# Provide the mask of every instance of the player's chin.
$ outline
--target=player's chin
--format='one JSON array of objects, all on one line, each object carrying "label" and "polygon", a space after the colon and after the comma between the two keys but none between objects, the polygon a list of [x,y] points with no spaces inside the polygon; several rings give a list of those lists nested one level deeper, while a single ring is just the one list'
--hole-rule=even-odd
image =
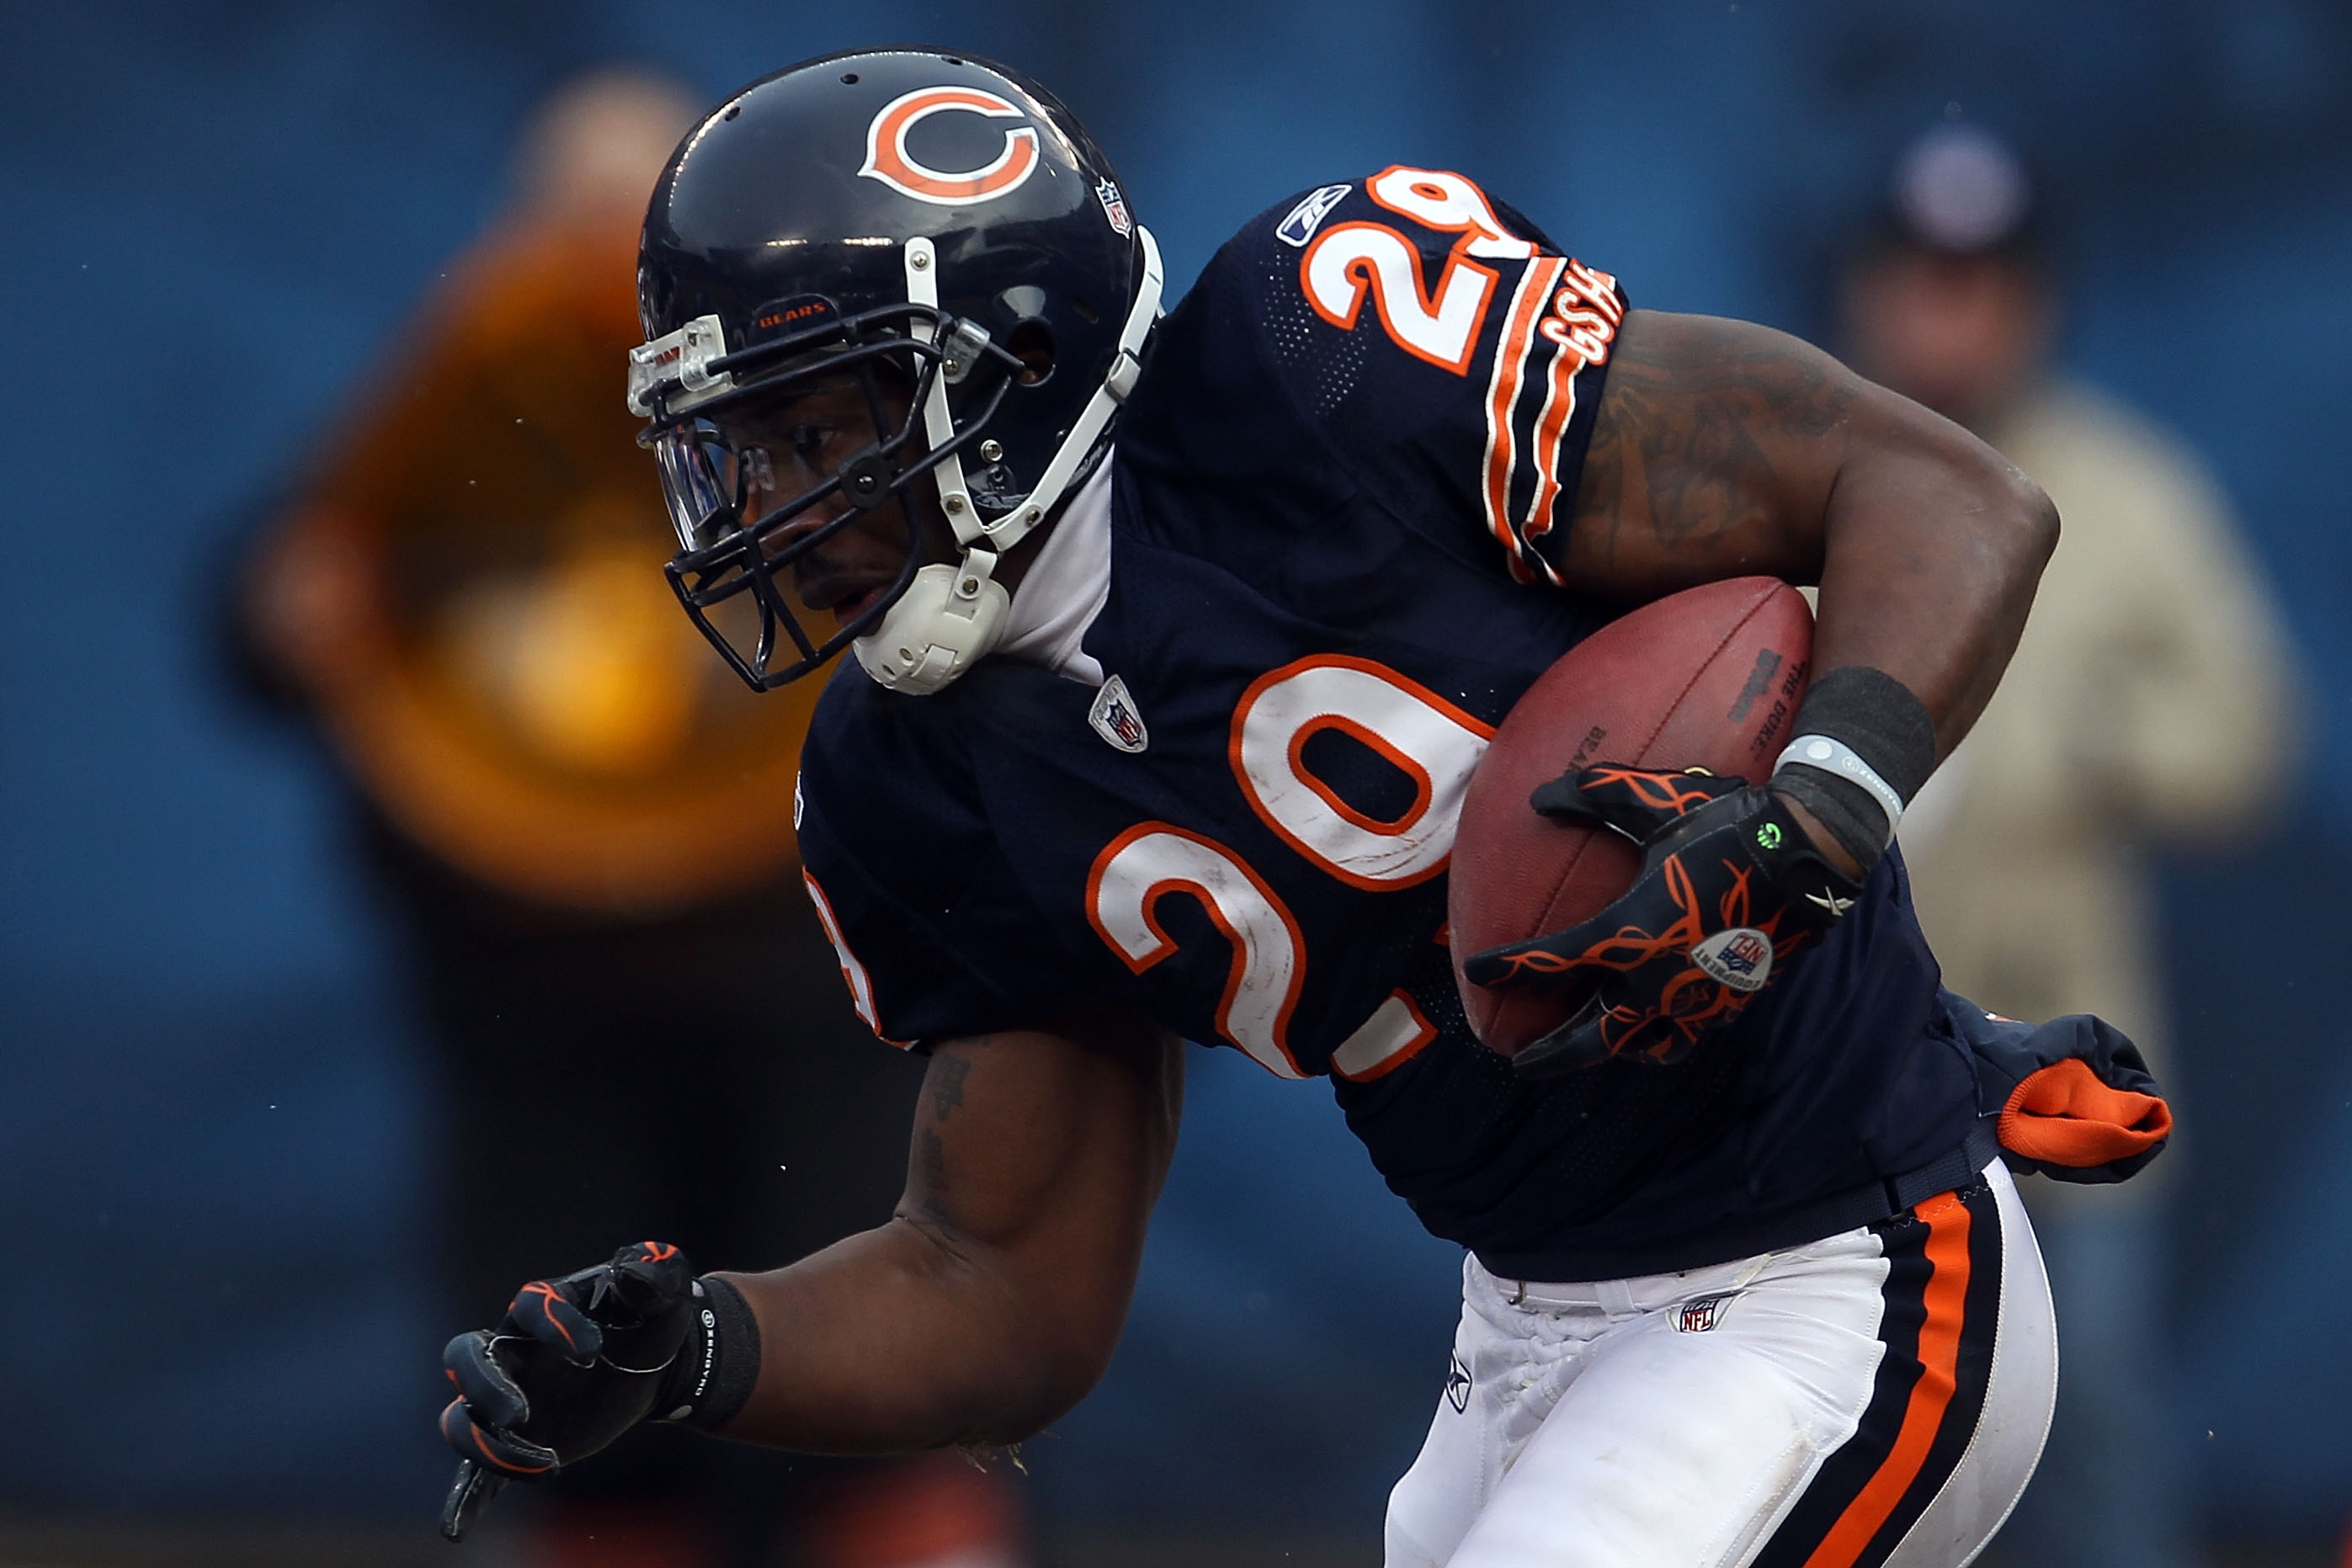
[{"label": "player's chin", "polygon": [[831,615],[838,626],[846,627],[887,598],[896,584],[896,575],[837,573],[812,573],[796,583],[803,606],[814,612]]},{"label": "player's chin", "polygon": [[828,608],[837,625],[846,627],[869,612],[887,596],[892,584],[885,582],[855,592],[832,603]]}]

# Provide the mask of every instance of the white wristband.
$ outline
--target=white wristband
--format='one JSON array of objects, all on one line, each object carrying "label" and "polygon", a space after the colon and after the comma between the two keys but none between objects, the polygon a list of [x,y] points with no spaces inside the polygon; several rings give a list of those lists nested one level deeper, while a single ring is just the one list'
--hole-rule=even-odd
[{"label": "white wristband", "polygon": [[1892,842],[1906,804],[1901,796],[1850,747],[1833,737],[1820,734],[1810,734],[1795,737],[1776,759],[1775,771],[1793,765],[1811,768],[1861,787],[1879,803],[1887,818],[1887,841]]}]

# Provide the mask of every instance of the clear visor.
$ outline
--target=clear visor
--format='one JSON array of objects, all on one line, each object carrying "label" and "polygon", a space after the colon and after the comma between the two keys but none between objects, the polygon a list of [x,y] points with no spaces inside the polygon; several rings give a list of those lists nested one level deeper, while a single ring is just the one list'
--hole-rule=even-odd
[{"label": "clear visor", "polygon": [[651,437],[666,503],[680,543],[688,553],[706,549],[748,524],[788,517],[822,500],[817,494],[847,463],[880,446],[894,452],[893,467],[908,461],[916,424],[906,391],[889,392],[884,382],[898,367],[865,367],[821,378],[801,377],[766,396],[663,426]]},{"label": "clear visor", "polygon": [[690,552],[708,548],[736,528],[764,455],[755,451],[748,458],[739,454],[714,423],[698,418],[664,428],[655,435],[653,444],[666,506],[682,548]]},{"label": "clear visor", "polygon": [[[916,486],[930,487],[935,468],[994,417],[1022,363],[980,337],[992,372],[968,420],[939,449],[927,452],[922,413],[942,365],[940,352],[924,342],[895,338],[855,345],[839,355],[742,385],[707,411],[666,420],[641,438],[655,453],[667,509],[684,551],[666,568],[671,585],[698,625],[748,685],[765,690],[814,670],[872,626],[906,589],[923,560]],[[898,556],[898,577],[852,617],[825,628],[798,603],[792,580],[830,539],[887,511],[882,527]]]}]

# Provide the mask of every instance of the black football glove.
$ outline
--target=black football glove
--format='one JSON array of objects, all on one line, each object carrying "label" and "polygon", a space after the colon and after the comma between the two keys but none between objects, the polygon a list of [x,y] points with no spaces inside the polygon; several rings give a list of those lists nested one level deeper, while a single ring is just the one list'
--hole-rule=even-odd
[{"label": "black football glove", "polygon": [[1643,851],[1643,870],[1631,890],[1591,919],[1561,931],[1473,955],[1463,965],[1466,978],[1496,990],[1540,985],[1560,988],[1571,1005],[1568,1021],[1516,1053],[1513,1065],[1531,1076],[1549,1076],[1618,1057],[1661,1064],[1679,1061],[1706,1032],[1735,1019],[1798,947],[1836,922],[1861,889],[1819,854],[1780,796],[1736,779],[1601,765],[1555,780],[1534,790],[1530,804],[1549,817],[1597,821],[1633,841]]},{"label": "black football glove", "polygon": [[624,1248],[608,1263],[521,1288],[497,1329],[459,1334],[445,1347],[444,1367],[459,1393],[440,1416],[440,1432],[462,1459],[443,1514],[443,1534],[458,1541],[508,1479],[542,1478],[604,1448],[630,1428],[675,1405],[674,1390],[689,1385],[696,1357],[689,1352],[709,1318],[690,1266],[676,1246],[642,1241]]}]

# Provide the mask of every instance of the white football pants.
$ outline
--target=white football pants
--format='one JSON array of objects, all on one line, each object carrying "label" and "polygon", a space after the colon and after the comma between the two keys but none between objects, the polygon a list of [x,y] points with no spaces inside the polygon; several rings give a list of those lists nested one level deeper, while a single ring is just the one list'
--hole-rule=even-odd
[{"label": "white football pants", "polygon": [[2055,1396],[2056,1344],[2047,1282],[2025,1213],[2006,1170],[1996,1161],[1974,1185],[1926,1200],[1904,1215],[1790,1250],[1687,1271],[1591,1283],[1546,1285],[1498,1280],[1469,1257],[1454,1365],[1420,1458],[1391,1492],[1386,1526],[1387,1568],[1956,1568],[1981,1551],[2021,1495],[2041,1451]]}]

